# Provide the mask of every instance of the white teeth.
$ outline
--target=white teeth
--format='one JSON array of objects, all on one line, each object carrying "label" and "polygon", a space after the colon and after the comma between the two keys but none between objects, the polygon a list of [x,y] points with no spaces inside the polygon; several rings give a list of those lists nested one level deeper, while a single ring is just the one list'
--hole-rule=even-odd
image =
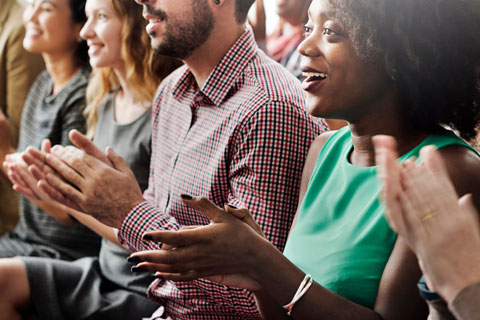
[{"label": "white teeth", "polygon": [[326,78],[329,76],[325,73],[308,72],[303,72],[303,76],[308,77],[317,77]]},{"label": "white teeth", "polygon": [[153,19],[148,21],[151,23],[158,23],[162,21],[159,19]]}]

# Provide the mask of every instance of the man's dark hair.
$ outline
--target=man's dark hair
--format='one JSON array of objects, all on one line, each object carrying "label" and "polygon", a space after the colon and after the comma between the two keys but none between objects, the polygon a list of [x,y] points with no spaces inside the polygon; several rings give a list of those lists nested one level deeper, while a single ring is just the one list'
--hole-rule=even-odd
[{"label": "man's dark hair", "polygon": [[243,23],[245,22],[250,8],[254,2],[256,0],[236,0],[236,6],[235,11],[236,21],[239,23]]},{"label": "man's dark hair", "polygon": [[405,113],[414,126],[433,132],[442,125],[455,129],[464,138],[468,140],[475,137],[480,120],[480,17],[473,12],[468,1],[446,0],[329,0],[335,9],[334,14],[342,23],[352,42],[358,56],[367,61],[384,63],[391,77],[398,89],[402,105],[406,108]]}]

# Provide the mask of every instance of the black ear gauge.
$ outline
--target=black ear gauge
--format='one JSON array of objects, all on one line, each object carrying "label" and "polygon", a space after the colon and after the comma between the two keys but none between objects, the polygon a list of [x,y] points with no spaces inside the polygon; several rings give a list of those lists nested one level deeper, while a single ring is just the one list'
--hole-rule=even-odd
[{"label": "black ear gauge", "polygon": [[221,2],[221,0],[216,0],[214,1],[216,5],[219,5]]}]

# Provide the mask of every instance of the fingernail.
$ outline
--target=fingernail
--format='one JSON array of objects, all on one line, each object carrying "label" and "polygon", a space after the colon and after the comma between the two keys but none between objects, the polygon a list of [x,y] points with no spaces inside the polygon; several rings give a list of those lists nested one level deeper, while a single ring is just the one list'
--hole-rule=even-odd
[{"label": "fingernail", "polygon": [[131,266],[131,272],[133,273],[137,273],[144,272],[148,271],[148,268],[146,266],[142,266],[138,267],[137,266],[133,266],[132,268]]},{"label": "fingernail", "polygon": [[194,198],[191,196],[186,194],[182,194],[181,197],[182,199],[187,200],[191,200]]},{"label": "fingernail", "polygon": [[230,204],[228,204],[229,207],[233,209],[239,209],[237,207]]},{"label": "fingernail", "polygon": [[142,237],[143,241],[153,241],[153,236],[149,235],[145,235]]},{"label": "fingernail", "polygon": [[139,263],[141,261],[140,258],[139,258],[135,256],[130,256],[129,258],[128,256],[127,262],[132,263]]}]

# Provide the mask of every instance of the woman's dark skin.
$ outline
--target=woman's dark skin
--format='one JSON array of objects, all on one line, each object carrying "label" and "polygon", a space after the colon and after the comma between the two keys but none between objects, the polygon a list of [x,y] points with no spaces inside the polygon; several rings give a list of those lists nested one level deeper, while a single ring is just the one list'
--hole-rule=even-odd
[{"label": "woman's dark skin", "polygon": [[[315,116],[348,120],[354,148],[349,160],[354,166],[366,167],[375,165],[375,154],[371,139],[374,135],[383,134],[392,136],[397,140],[399,154],[404,154],[423,141],[431,132],[413,127],[407,119],[395,83],[389,78],[383,63],[366,63],[357,56],[348,35],[342,24],[329,16],[331,8],[327,0],[314,0],[309,11],[309,21],[306,26],[306,38],[299,49],[303,57],[302,66],[306,71],[326,73],[328,78],[319,83],[306,84],[308,112]],[[249,226],[256,226],[246,212],[227,208],[227,212],[215,206],[205,199],[183,200],[186,204],[201,211],[213,221],[209,226],[177,232],[154,232],[146,234],[147,238],[164,243],[164,249],[177,248],[173,250],[141,252],[132,255],[142,262],[137,266],[145,266],[150,272],[159,271],[159,275],[172,280],[191,280],[201,277],[226,284],[252,289],[255,293],[259,307],[265,319],[277,319],[287,316],[281,306],[290,302],[305,274]],[[381,278],[376,301],[373,310],[347,300],[315,283],[295,306],[291,315],[298,319],[427,319],[427,307],[418,293],[416,284],[421,275],[416,258],[403,240],[397,240]],[[480,159],[470,150],[464,147],[452,146],[440,150],[458,194],[472,193],[476,207],[480,209]],[[300,203],[306,191],[309,179],[323,145],[333,133],[325,133],[312,144],[305,166],[301,184]],[[228,212],[245,219],[238,219],[227,213]],[[313,252],[322,248],[311,248]]]}]

